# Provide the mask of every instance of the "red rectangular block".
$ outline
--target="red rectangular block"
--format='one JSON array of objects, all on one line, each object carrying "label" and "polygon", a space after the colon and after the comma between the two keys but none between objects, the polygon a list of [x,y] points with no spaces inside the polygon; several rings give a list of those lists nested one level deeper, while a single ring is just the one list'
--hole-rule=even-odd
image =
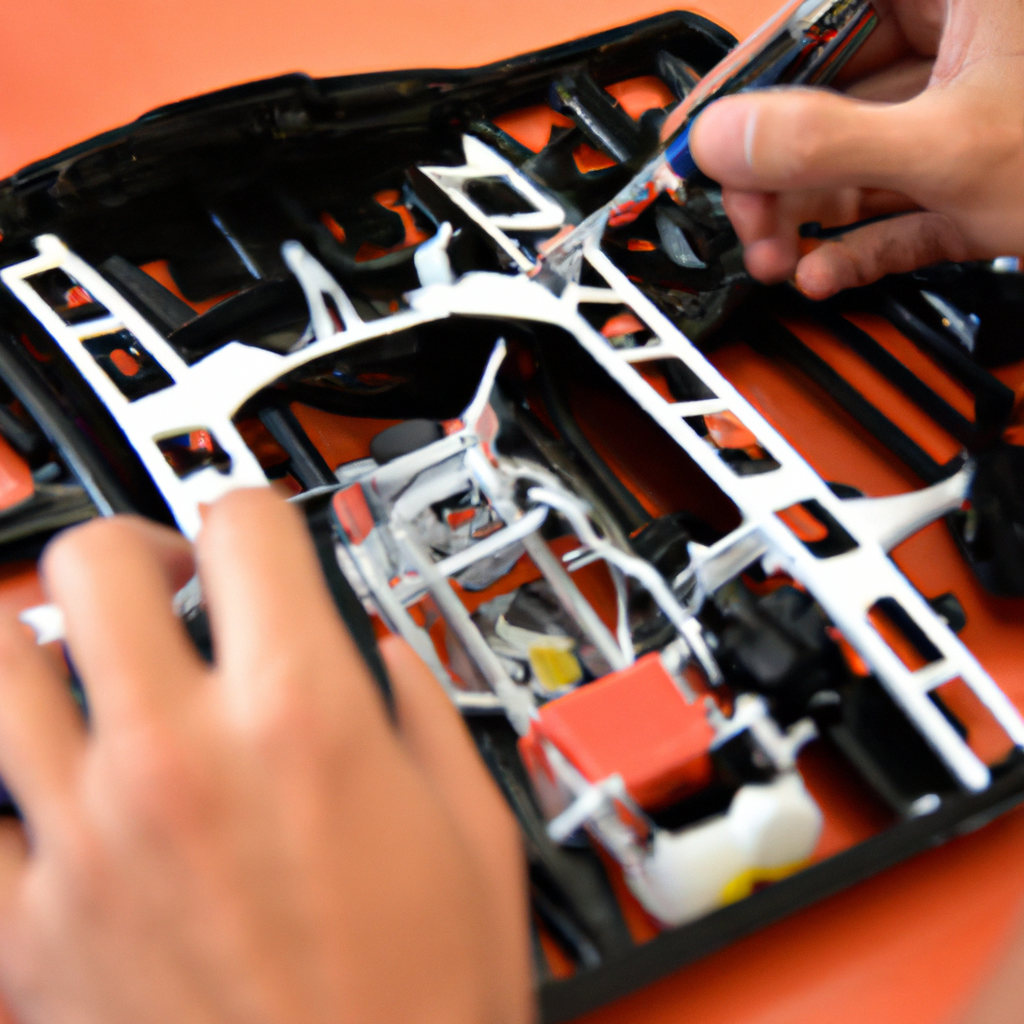
[{"label": "red rectangular block", "polygon": [[609,675],[542,706],[526,745],[533,747],[538,739],[548,739],[588,780],[596,782],[616,772],[622,776],[631,795],[643,808],[657,809],[709,784],[712,772],[709,750],[714,734],[700,700],[689,704],[655,652],[639,659],[633,666]]}]

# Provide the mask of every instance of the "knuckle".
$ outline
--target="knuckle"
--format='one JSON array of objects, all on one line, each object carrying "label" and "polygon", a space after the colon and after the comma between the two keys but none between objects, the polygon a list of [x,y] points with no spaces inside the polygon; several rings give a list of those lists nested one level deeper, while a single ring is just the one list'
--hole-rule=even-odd
[{"label": "knuckle", "polygon": [[192,829],[209,820],[216,810],[213,789],[208,771],[204,771],[200,759],[168,729],[153,723],[138,725],[120,739],[114,770],[126,812],[143,828],[150,831],[175,832]]},{"label": "knuckle", "polygon": [[309,674],[313,669],[296,665],[281,666],[277,671],[265,674],[260,681],[262,696],[254,708],[249,723],[249,728],[259,746],[268,752],[297,747],[318,750],[325,745],[336,724],[317,705],[307,687]]},{"label": "knuckle", "polygon": [[81,826],[67,826],[62,833],[62,843],[65,863],[64,869],[69,895],[80,909],[90,912],[94,908],[102,906],[113,883],[115,873],[112,867],[110,855],[104,845],[93,831]]}]

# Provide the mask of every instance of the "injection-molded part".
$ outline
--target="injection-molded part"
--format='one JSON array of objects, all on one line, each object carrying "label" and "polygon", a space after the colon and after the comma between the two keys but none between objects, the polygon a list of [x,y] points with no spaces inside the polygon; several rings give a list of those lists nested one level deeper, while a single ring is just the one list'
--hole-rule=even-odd
[{"label": "injection-molded part", "polygon": [[800,870],[808,861],[820,836],[822,821],[820,810],[807,792],[797,772],[789,772],[770,783],[744,786],[737,792],[726,814],[677,833],[660,830],[654,835],[652,852],[630,876],[631,886],[649,912],[669,924],[680,924],[748,895],[758,884],[779,880]]}]

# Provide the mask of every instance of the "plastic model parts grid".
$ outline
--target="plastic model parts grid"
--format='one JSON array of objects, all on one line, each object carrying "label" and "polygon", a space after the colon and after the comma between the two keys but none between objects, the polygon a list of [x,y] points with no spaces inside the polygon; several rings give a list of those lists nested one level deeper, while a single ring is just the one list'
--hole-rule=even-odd
[{"label": "plastic model parts grid", "polygon": [[[1011,282],[1021,275],[986,265],[898,283],[868,297],[936,367],[974,395],[975,418],[956,413],[843,310],[796,307],[783,293],[750,294],[714,183],[695,177],[650,188],[660,125],[729,47],[725,36],[700,18],[678,14],[490,69],[314,83],[275,82],[164,113],[0,185],[1,411],[0,550],[9,558],[34,553],[54,530],[91,515],[137,508],[195,535],[202,506],[235,487],[277,486],[306,512],[334,598],[386,693],[373,632],[404,635],[462,711],[526,836],[546,1017],[564,1018],[952,833],[1020,798],[1024,719],[958,633],[965,615],[953,594],[927,600],[889,557],[893,548],[945,516],[980,581],[1004,593],[1016,585],[1011,566],[995,572],[983,543],[1016,515],[1005,485],[1018,466],[1003,437],[1013,404],[983,364],[1013,293],[976,315],[965,281]],[[760,354],[829,389],[837,438],[851,417],[877,440],[874,457],[917,475],[916,484],[880,498],[823,478],[802,455],[800,433],[771,423],[717,361],[739,332]],[[818,319],[953,437],[941,458],[923,448],[798,334],[796,318]],[[809,756],[844,785],[865,786],[891,823],[848,849],[820,854],[834,809],[820,799]],[[190,584],[177,604],[199,647],[209,653],[202,594]],[[26,611],[42,641],[61,636],[59,609]],[[620,459],[609,431],[637,439],[636,466]],[[867,24],[862,4],[851,6],[851,26]]]}]

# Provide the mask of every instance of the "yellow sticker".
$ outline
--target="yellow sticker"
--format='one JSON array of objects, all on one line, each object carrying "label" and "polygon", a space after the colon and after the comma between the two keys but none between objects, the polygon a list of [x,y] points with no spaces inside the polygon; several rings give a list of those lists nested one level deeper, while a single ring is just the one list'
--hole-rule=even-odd
[{"label": "yellow sticker", "polygon": [[529,647],[528,656],[531,669],[536,680],[547,690],[556,691],[579,682],[583,679],[583,670],[573,651],[565,649],[563,645],[550,645],[538,643]]},{"label": "yellow sticker", "polygon": [[779,881],[801,870],[808,864],[806,860],[774,868],[751,868],[730,880],[722,890],[720,894],[721,905],[726,905],[736,902],[749,896],[759,884]]}]

